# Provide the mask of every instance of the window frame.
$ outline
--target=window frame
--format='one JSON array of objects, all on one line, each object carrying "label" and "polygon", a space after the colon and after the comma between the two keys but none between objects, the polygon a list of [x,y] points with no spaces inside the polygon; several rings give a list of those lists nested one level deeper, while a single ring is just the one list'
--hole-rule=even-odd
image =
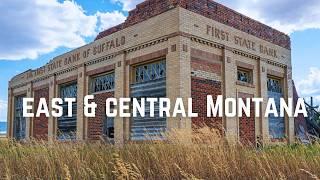
[{"label": "window frame", "polygon": [[283,78],[271,75],[268,74],[267,77],[267,91],[269,91],[269,89],[268,85],[269,79],[273,79],[274,80],[279,81],[280,89],[281,92],[276,92],[279,93],[280,93],[284,95],[284,82]]},{"label": "window frame", "polygon": [[[94,94],[99,94],[109,92],[113,92],[115,90],[116,84],[115,71],[113,70],[111,71],[95,75],[89,77],[88,90],[89,94],[96,95]],[[107,90],[103,90],[95,92],[94,91],[92,88],[92,83],[93,83],[95,78],[99,78],[99,77],[111,75],[112,74],[113,74],[114,80],[113,79],[114,83],[113,81],[114,85],[112,86],[115,86],[111,89]]]},{"label": "window frame", "polygon": [[[237,67],[237,75],[236,73],[237,78],[237,82],[248,84],[252,85],[254,84],[253,71],[252,69],[245,68],[238,66]],[[249,79],[250,80],[246,81],[239,80],[239,71],[245,73],[247,73],[249,77]]]},{"label": "window frame", "polygon": [[[76,102],[72,103],[72,112],[74,112],[75,112],[75,114],[73,113],[73,115],[71,118],[75,118],[76,123],[78,119],[77,120],[78,113],[77,115],[78,98],[77,100],[78,92],[78,82],[76,79],[75,81],[71,81],[66,83],[60,84],[58,86],[58,97],[62,98],[66,98],[67,97],[62,97],[61,90],[64,87],[75,85],[76,85],[77,90],[76,95]],[[61,136],[59,130],[59,120],[62,118],[64,118],[65,112],[64,113],[63,111],[63,116],[55,119],[57,119],[56,130],[56,139],[60,141],[71,141],[76,139],[77,133],[77,126],[75,127],[75,131],[73,132],[74,136],[64,137]],[[65,105],[66,105],[64,99],[62,105],[63,109],[64,112]],[[74,106],[76,106],[75,108],[74,110]],[[67,117],[69,118],[71,117]]]},{"label": "window frame", "polygon": [[137,83],[136,76],[136,71],[138,67],[146,65],[159,63],[164,62],[165,66],[165,76],[161,78],[166,78],[167,76],[167,62],[166,57],[161,57],[159,58],[158,58],[147,61],[135,64],[131,66],[131,74],[130,72],[131,77],[130,80],[131,80],[130,84],[133,84],[146,82],[148,81],[138,82]]},{"label": "window frame", "polygon": [[[23,101],[23,98],[26,98],[26,94],[21,95],[15,96],[14,97],[14,107],[13,128],[13,137],[17,139],[18,140],[22,140],[26,138],[26,118],[22,116],[20,116],[24,108],[22,104],[18,103],[19,100]],[[19,125],[20,129],[18,131],[17,126],[17,121],[19,117]],[[22,125],[22,121],[24,121],[24,127],[20,126]],[[20,130],[22,129],[20,128],[24,128],[23,135],[22,132]],[[22,106],[18,108],[17,104],[21,105]],[[19,112],[18,110],[19,108]]]}]

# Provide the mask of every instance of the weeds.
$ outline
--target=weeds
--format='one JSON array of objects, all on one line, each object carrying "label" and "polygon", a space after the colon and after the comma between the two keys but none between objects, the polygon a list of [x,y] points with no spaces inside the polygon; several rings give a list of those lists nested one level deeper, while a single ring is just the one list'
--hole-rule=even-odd
[{"label": "weeds", "polygon": [[[263,148],[258,150],[236,144],[228,143],[213,131],[206,129],[199,131],[198,135],[189,133],[177,132],[168,136],[168,141],[154,143],[150,142],[140,143],[131,143],[118,147],[101,143],[66,143],[56,142],[49,144],[45,142],[33,141],[23,144],[10,140],[0,140],[0,179],[137,179],[184,179],[188,180],[195,179],[298,179],[319,179],[320,175],[320,145],[316,144],[307,146],[298,144],[287,146],[272,146]],[[192,141],[188,140],[188,136],[192,137]]]}]

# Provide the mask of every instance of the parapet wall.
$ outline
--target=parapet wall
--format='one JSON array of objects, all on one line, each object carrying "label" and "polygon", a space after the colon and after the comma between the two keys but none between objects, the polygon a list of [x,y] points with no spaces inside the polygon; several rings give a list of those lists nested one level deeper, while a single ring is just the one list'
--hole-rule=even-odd
[{"label": "parapet wall", "polygon": [[125,22],[121,24],[106,30],[100,33],[96,38],[97,40],[116,32],[133,25],[146,20],[169,10],[175,7],[179,6],[188,10],[194,12],[211,19],[229,26],[247,33],[282,47],[290,50],[291,48],[290,37],[283,33],[259,22],[241,14],[229,8],[211,0],[147,0],[137,5],[135,9],[129,12],[129,15]]}]

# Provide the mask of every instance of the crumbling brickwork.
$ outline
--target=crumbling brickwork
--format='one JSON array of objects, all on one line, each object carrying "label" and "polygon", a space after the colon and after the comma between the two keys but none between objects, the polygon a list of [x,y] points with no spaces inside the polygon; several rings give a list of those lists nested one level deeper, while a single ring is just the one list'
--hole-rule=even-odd
[{"label": "crumbling brickwork", "polygon": [[105,107],[106,102],[105,102],[107,98],[111,98],[114,97],[114,92],[104,92],[106,93],[102,93],[96,94],[94,96],[94,100],[91,102],[95,102],[97,104],[96,113],[96,117],[94,118],[88,118],[88,139],[91,140],[99,140],[103,134],[103,122],[106,118]]},{"label": "crumbling brickwork", "polygon": [[[40,117],[35,117],[33,121],[33,137],[37,139],[40,139],[47,140],[48,134],[48,118],[43,114],[41,114]],[[45,98],[47,103],[48,102],[49,102],[49,87],[45,88],[34,91],[34,98],[35,104],[34,102],[34,107],[38,107],[40,99],[41,98]]]},{"label": "crumbling brickwork", "polygon": [[247,33],[267,41],[278,45],[289,50],[291,45],[289,36],[281,32],[259,22],[241,14],[231,9],[211,0],[147,0],[135,6],[137,7],[128,13],[129,15],[125,22],[121,24],[106,30],[100,33],[96,38],[96,40],[104,37],[128,27],[146,20],[150,18],[165,12],[173,8],[178,6],[186,9],[211,19]]}]

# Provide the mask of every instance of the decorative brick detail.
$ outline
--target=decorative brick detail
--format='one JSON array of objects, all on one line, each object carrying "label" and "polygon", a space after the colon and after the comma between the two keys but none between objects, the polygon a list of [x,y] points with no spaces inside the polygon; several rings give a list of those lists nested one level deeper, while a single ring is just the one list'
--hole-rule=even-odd
[{"label": "decorative brick detail", "polygon": [[207,62],[209,61],[194,59],[192,57],[191,62],[192,71],[193,70],[198,70],[212,73],[216,73],[217,75],[221,76],[221,63]]},{"label": "decorative brick detail", "polygon": [[106,117],[105,108],[105,102],[107,98],[111,98],[114,97],[114,92],[106,92],[104,93],[95,94],[94,96],[94,100],[90,101],[97,103],[96,116],[95,118],[88,118],[88,139],[91,140],[99,140],[103,134],[103,122]]},{"label": "decorative brick detail", "polygon": [[195,49],[192,48],[191,51],[191,65],[192,71],[196,71],[209,73],[213,73],[219,76],[221,76],[222,72],[222,65],[221,60],[222,62],[222,57],[218,55],[211,53]]},{"label": "decorative brick detail", "polygon": [[270,42],[278,45],[287,49],[291,49],[290,37],[283,33],[259,22],[241,14],[231,9],[211,0],[147,0],[137,5],[135,9],[130,11],[128,17],[125,22],[116,26],[99,33],[99,34],[96,38],[96,40],[100,39],[116,32],[146,20],[163,13],[178,6],[211,19],[229,26],[247,33]]},{"label": "decorative brick detail", "polygon": [[75,76],[71,76],[67,78],[63,79],[57,81],[57,85],[58,84],[61,85],[59,84],[64,84],[69,82],[76,81],[78,77],[77,75],[73,75]]},{"label": "decorative brick detail", "polygon": [[175,52],[176,50],[176,44],[172,45],[171,46],[171,52]]},{"label": "decorative brick detail", "polygon": [[236,85],[243,86],[251,88],[255,88],[256,86],[253,84],[245,82],[240,81],[236,81]]},{"label": "decorative brick detail", "polygon": [[272,70],[273,69],[267,69],[267,74],[270,75],[275,76],[279,78],[284,78],[285,77],[284,73]]},{"label": "decorative brick detail", "polygon": [[[33,121],[33,137],[37,139],[41,139],[46,140],[48,139],[48,118],[43,114],[42,113],[40,117],[35,117]],[[45,98],[48,103],[49,101],[49,88],[47,87],[45,88],[36,90],[35,92],[34,90],[34,107],[37,108],[39,104],[40,98]]]},{"label": "decorative brick detail", "polygon": [[25,91],[17,92],[13,93],[13,96],[20,96],[28,94],[27,93],[26,89]]},{"label": "decorative brick detail", "polygon": [[206,126],[220,130],[222,134],[222,118],[220,117],[207,117],[207,104],[206,106],[207,99],[207,95],[212,95],[215,103],[217,96],[222,94],[221,86],[221,82],[218,81],[202,79],[203,78],[192,77],[191,80],[191,94],[193,101],[193,111],[198,113],[198,117],[192,118],[192,122],[193,128],[197,128],[199,127]]},{"label": "decorative brick detail", "polygon": [[188,46],[184,44],[183,46],[183,50],[184,52],[188,52]]},{"label": "decorative brick detail", "polygon": [[[244,112],[242,112],[242,117],[239,117],[239,134],[240,142],[245,145],[254,145],[256,144],[255,131],[255,111],[254,104],[251,100],[250,105],[250,117],[246,117]],[[255,96],[251,94],[243,93],[239,92],[238,95],[239,98],[242,98],[246,103],[246,98],[252,98]]]},{"label": "decorative brick detail", "polygon": [[199,59],[209,61],[216,61],[221,62],[223,59],[223,57],[219,55],[217,55],[213,53],[208,52],[193,48],[191,48],[191,57],[194,59]]},{"label": "decorative brick detail", "polygon": [[231,58],[229,57],[227,57],[227,63],[231,63]]},{"label": "decorative brick detail", "polygon": [[129,65],[131,65],[141,63],[152,60],[162,57],[165,57],[168,53],[168,48],[161,50],[151,53],[144,55],[131,59],[127,60],[126,64]]},{"label": "decorative brick detail", "polygon": [[42,89],[49,88],[49,84],[46,84],[42,85],[33,87],[33,91],[41,90]]},{"label": "decorative brick detail", "polygon": [[111,64],[113,65],[108,65],[100,68],[89,71],[86,72],[86,75],[91,76],[99,74],[106,72],[111,71],[115,69],[115,64]]},{"label": "decorative brick detail", "polygon": [[254,69],[254,65],[239,61],[236,61],[236,65],[239,67],[245,68],[246,69],[253,70]]}]

